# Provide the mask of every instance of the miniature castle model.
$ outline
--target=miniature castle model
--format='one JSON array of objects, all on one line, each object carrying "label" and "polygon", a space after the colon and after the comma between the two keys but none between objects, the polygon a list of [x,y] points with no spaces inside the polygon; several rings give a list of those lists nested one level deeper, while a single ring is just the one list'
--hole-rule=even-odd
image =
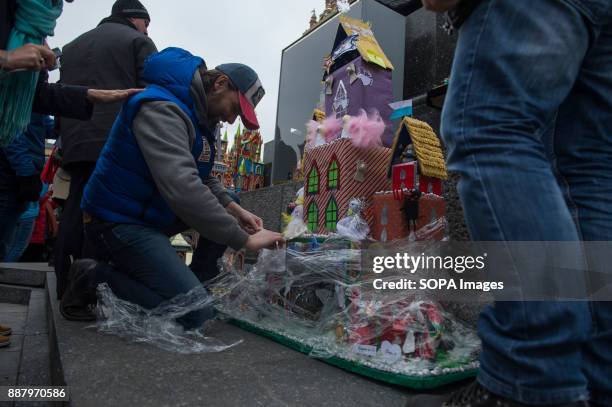
[{"label": "miniature castle model", "polygon": [[[445,235],[445,202],[442,196],[442,181],[447,175],[441,143],[429,125],[410,117],[413,111],[391,107],[391,65],[373,36],[370,25],[341,15],[339,29],[332,55],[325,63],[324,107],[319,105],[308,124],[303,157],[298,166],[297,177],[304,177],[304,188],[298,192],[285,229],[287,244],[284,250],[264,251],[254,267],[264,284],[254,284],[247,278],[243,287],[232,282],[226,286],[240,287],[221,308],[244,326],[302,351],[328,356],[327,360],[352,371],[401,383],[421,387],[424,380],[437,380],[441,384],[454,380],[465,371],[474,373],[478,344],[475,333],[466,329],[435,302],[422,299],[407,291],[378,289],[375,281],[395,282],[406,280],[400,271],[389,269],[383,274],[373,274],[371,268],[363,266],[364,250],[378,248],[421,253],[421,247],[412,240],[442,240]],[[394,137],[389,120],[392,115],[401,120]],[[245,275],[240,268],[234,276],[240,279]],[[396,241],[388,246],[374,242]]]},{"label": "miniature castle model", "polygon": [[221,147],[213,171],[212,175],[217,177],[224,185],[227,188],[233,189],[237,192],[251,191],[260,188],[264,186],[264,165],[261,161],[261,149],[263,142],[259,130],[251,131],[247,129],[242,130],[239,124],[234,137],[234,142],[230,150],[227,150],[228,142],[227,129],[221,141]]},{"label": "miniature castle model", "polygon": [[227,149],[228,143],[228,139],[227,130],[225,130],[223,137],[219,137],[217,140],[215,162],[212,170],[211,175],[215,177],[227,188],[231,186],[231,176],[228,153]]},{"label": "miniature castle model", "polygon": [[[321,234],[335,232],[337,221],[349,215],[349,202],[356,198],[370,205],[373,193],[390,189],[390,183],[387,176],[387,165],[391,157],[391,149],[380,146],[375,146],[365,149],[354,146],[349,135],[306,150],[301,164],[305,182],[304,195],[304,221],[310,232]],[[391,75],[392,65],[374,38],[368,23],[341,15],[338,32],[332,54],[325,64],[325,113],[316,109],[313,115],[319,123],[326,117],[343,118],[347,115],[357,115],[364,107],[385,112],[387,118],[391,112],[389,105],[392,99],[391,84]],[[363,215],[368,223],[372,223],[373,219],[371,213],[367,212]],[[384,138],[390,125],[385,121]]]},{"label": "miniature castle model", "polygon": [[232,148],[235,158],[232,162],[232,166],[234,173],[233,184],[236,192],[247,191],[258,189],[264,186],[264,165],[261,161],[261,155],[262,137],[258,130],[252,131],[245,129],[235,140]]},{"label": "miniature castle model", "polygon": [[[376,41],[369,25],[361,21],[342,16],[332,55],[325,63],[325,114],[317,109],[312,117],[324,127],[324,117],[343,118],[345,125],[341,138],[323,141],[305,150],[300,169],[304,177],[304,196],[303,219],[310,233],[325,234],[336,232],[338,220],[353,215],[349,209],[349,203],[356,198],[365,204],[365,211],[361,214],[370,228],[372,238],[381,241],[401,239],[445,216],[445,203],[442,197],[442,180],[448,178],[440,141],[428,124],[404,115],[403,111],[391,109],[391,64]],[[345,123],[366,107],[381,112],[383,120],[393,115],[402,118],[394,136],[388,118],[382,137],[384,145],[392,145],[391,149],[379,145],[361,148],[353,144],[353,136]],[[445,230],[437,230],[422,238],[442,238]],[[381,86],[374,86],[375,81]]]}]

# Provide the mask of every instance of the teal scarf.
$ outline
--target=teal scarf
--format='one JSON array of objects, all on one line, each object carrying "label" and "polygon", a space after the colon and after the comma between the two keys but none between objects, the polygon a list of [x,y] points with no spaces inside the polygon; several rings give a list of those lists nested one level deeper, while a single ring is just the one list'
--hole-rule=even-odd
[{"label": "teal scarf", "polygon": [[[0,147],[8,145],[17,134],[21,134],[29,123],[39,72],[23,71],[6,75],[0,82],[0,105],[2,109],[0,113]],[[41,45],[46,37],[53,36],[57,18],[62,14],[63,0],[17,0],[17,6],[15,18],[15,24],[11,32],[7,46],[7,50],[18,48],[28,43]]]}]

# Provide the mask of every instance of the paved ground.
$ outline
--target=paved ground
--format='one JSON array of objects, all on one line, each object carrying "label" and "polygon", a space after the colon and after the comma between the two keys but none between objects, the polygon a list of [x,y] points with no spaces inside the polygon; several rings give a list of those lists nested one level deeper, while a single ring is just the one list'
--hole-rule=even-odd
[{"label": "paved ground", "polygon": [[[220,322],[216,323],[210,334],[226,342],[242,339],[243,343],[225,352],[193,355],[185,355],[167,352],[147,344],[135,344],[114,336],[100,334],[86,324],[66,321],[59,314],[55,293],[55,276],[48,272],[46,290],[0,284],[0,295],[3,299],[28,305],[0,303],[0,323],[13,326],[13,343],[10,348],[0,350],[0,385],[68,385],[71,395],[71,406],[216,406],[352,406],[398,406],[419,407],[411,401],[416,392],[368,379],[342,370],[306,356],[269,340]],[[18,406],[32,407],[47,406],[43,403],[23,403]],[[435,392],[448,393],[459,386],[454,385]]]},{"label": "paved ground", "polygon": [[0,348],[0,386],[8,386],[17,384],[19,365],[24,336],[24,332],[27,316],[27,305],[0,303],[0,324],[10,326],[13,332],[11,336],[11,345],[4,348]]},{"label": "paved ground", "polygon": [[[210,334],[227,342],[243,339],[243,343],[225,352],[188,355],[167,352],[147,344],[130,343],[118,337],[100,334],[86,324],[66,321],[58,315],[57,302],[50,299],[63,375],[72,395],[72,406],[118,406],[122,405],[145,406],[349,406],[405,406],[415,393],[402,388],[388,385],[353,374],[308,357],[264,338],[223,323],[216,323]],[[54,277],[49,273],[49,292],[54,292]]]}]

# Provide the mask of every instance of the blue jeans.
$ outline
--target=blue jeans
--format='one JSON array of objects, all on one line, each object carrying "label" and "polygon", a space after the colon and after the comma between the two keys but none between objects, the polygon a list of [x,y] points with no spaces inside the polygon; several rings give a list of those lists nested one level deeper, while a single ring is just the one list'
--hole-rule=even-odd
[{"label": "blue jeans", "polygon": [[[472,239],[482,241],[543,241],[612,240],[612,0],[483,0],[460,30],[443,117],[442,134],[448,150],[448,168],[460,174],[459,192]],[[526,404],[557,404],[589,399],[602,405],[612,405],[612,305],[608,302],[497,302],[482,313],[477,327],[483,344],[479,382],[492,392]]]},{"label": "blue jeans", "polygon": [[18,262],[29,244],[35,224],[36,218],[28,218],[24,219],[20,218],[17,223],[12,237],[9,241],[10,243],[7,248],[7,252],[4,259],[5,262]]},{"label": "blue jeans", "polygon": [[[200,284],[199,280],[178,256],[175,249],[171,246],[168,236],[158,230],[144,226],[127,224],[115,224],[97,221],[85,225],[86,237],[91,248],[95,248],[95,260],[112,263],[101,263],[96,270],[96,283],[106,282],[118,297],[146,308],[151,309],[180,294],[188,292]],[[187,329],[201,328],[205,321],[214,317],[214,308],[208,307],[187,314],[177,320]]]},{"label": "blue jeans", "polygon": [[9,250],[9,246],[13,238],[18,221],[21,214],[26,208],[26,204],[17,200],[16,193],[13,191],[0,191],[0,261],[6,261],[5,258]]},{"label": "blue jeans", "polygon": [[[216,243],[200,235],[195,252],[193,254],[192,261],[189,267],[203,284],[212,280],[218,276],[220,271],[217,264],[218,260],[222,257],[227,248],[227,245]],[[237,204],[240,205],[240,198],[235,192],[227,190],[226,191]]]}]

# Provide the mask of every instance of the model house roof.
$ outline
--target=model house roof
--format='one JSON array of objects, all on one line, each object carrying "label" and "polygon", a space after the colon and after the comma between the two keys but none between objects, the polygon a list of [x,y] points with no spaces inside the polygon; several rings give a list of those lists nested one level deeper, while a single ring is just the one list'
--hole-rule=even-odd
[{"label": "model house roof", "polygon": [[331,65],[342,59],[343,56],[355,50],[366,61],[377,65],[385,69],[393,70],[393,66],[391,62],[385,54],[376,39],[369,23],[343,15],[339,19],[340,23],[334,44],[330,62]]},{"label": "model house roof", "polygon": [[391,162],[388,168],[397,163],[403,151],[409,144],[413,145],[415,155],[422,175],[440,179],[447,179],[448,175],[441,144],[439,139],[429,124],[425,122],[409,117],[404,117],[395,135],[392,150]]}]

